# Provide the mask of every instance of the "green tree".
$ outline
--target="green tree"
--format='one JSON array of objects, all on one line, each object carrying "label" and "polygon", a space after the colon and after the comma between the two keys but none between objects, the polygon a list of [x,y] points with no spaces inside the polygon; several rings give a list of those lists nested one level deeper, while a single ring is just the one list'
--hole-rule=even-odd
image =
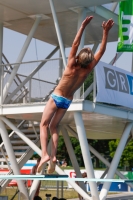
[{"label": "green tree", "polygon": [[[129,170],[131,170],[133,167],[133,141],[130,141],[125,148],[123,152],[119,163],[119,167],[122,168],[124,167],[125,168]],[[113,158],[115,154],[117,148],[120,140],[116,139],[118,140],[113,140],[109,142],[110,157],[111,156]]]},{"label": "green tree", "polygon": [[79,164],[79,166],[84,167],[84,164],[82,154],[80,145],[79,140],[73,137],[70,138],[75,154],[77,158],[77,160]]},{"label": "green tree", "polygon": [[[66,148],[64,140],[62,136],[59,136],[59,139],[57,153],[57,159],[61,160],[65,159],[68,164],[71,165],[71,164],[68,152],[67,153],[67,148]],[[81,154],[81,150],[79,142],[79,140],[73,137],[70,137],[70,140],[72,144],[77,160],[79,164],[79,166],[83,166],[82,167],[84,166],[83,159]]]},{"label": "green tree", "polygon": [[57,159],[61,160],[65,159],[67,163],[69,163],[69,159],[70,161],[69,157],[66,146],[65,147],[65,143],[64,140],[62,136],[59,136],[58,146],[57,151]]},{"label": "green tree", "polygon": [[[110,140],[93,140],[89,139],[88,142],[91,146],[103,156],[110,161],[109,145]],[[96,157],[95,158],[95,167],[98,168],[102,168],[100,167],[104,166],[102,162]]]}]

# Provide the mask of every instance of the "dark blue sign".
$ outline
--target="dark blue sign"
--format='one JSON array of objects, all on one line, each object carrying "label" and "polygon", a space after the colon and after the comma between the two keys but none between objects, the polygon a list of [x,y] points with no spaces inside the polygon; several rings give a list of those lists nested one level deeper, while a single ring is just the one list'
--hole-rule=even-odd
[{"label": "dark blue sign", "polygon": [[[128,185],[125,183],[117,182],[115,182],[111,184],[109,191],[116,192],[127,192],[128,190]],[[101,190],[103,186],[103,184],[99,184],[101,185],[97,186],[98,191],[102,191]],[[87,191],[90,191],[90,188],[88,183],[86,186]]]},{"label": "dark blue sign", "polygon": [[128,191],[128,185],[125,183],[117,182],[115,182],[111,184],[109,191],[113,191],[120,192],[118,191],[124,192]]}]

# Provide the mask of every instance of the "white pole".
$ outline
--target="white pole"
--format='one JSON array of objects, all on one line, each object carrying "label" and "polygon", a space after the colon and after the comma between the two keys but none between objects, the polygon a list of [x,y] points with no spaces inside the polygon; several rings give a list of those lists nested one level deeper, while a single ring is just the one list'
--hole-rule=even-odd
[{"label": "white pole", "polygon": [[32,84],[32,79],[30,79],[29,82],[29,102],[31,102],[31,96]]},{"label": "white pole", "polygon": [[[72,165],[76,173],[76,177],[82,178],[82,175],[80,171],[79,165],[76,158],[71,142],[67,131],[64,127],[63,125],[61,128],[63,137],[66,145],[69,156],[72,163]],[[85,191],[86,191],[85,184],[83,182],[79,182],[79,186]]]},{"label": "white pole", "polygon": [[92,83],[82,95],[81,98],[85,97],[84,98],[84,99],[90,94],[93,89],[93,84],[95,83]]},{"label": "white pole", "polygon": [[[5,153],[3,149],[3,147],[0,148],[0,149],[3,156],[8,166],[8,169],[11,170],[12,170],[9,162],[7,158],[6,157]],[[4,161],[3,164],[4,166]]]},{"label": "white pole", "polygon": [[[3,73],[4,69],[3,71],[3,66],[0,66],[0,105],[2,105],[3,99],[2,101],[3,97]],[[2,59],[3,45],[3,23],[0,22],[0,64],[2,64]]]},{"label": "white pole", "polygon": [[[22,60],[30,43],[37,28],[42,17],[38,15],[37,17],[36,15],[36,19],[34,24],[33,27],[32,27],[30,32],[29,35],[28,35],[26,40],[19,55],[17,60],[16,63],[18,63],[22,62]],[[21,64],[17,64],[13,69],[8,81],[7,82],[4,88],[3,95],[3,101],[4,101],[8,93],[10,87],[17,72],[20,65]]]},{"label": "white pole", "polygon": [[[96,102],[96,71],[94,67],[93,83],[93,102]],[[97,42],[96,42],[93,47],[92,51],[94,52],[92,53],[95,53],[98,47],[99,43]]]},{"label": "white pole", "polygon": [[[32,183],[32,184],[30,188],[29,194],[30,200],[33,200],[34,198],[34,196],[39,185],[40,181],[41,180],[34,180]],[[50,155],[49,151],[50,153],[51,142],[51,138],[50,141],[48,145],[48,151],[49,155]],[[43,174],[45,168],[47,163],[44,163],[42,172],[39,174]]]},{"label": "white pole", "polygon": [[[61,78],[63,73],[63,60],[61,60],[63,59],[59,59],[59,78]],[[62,56],[60,49],[59,52],[59,57],[61,58]]]},{"label": "white pole", "polygon": [[54,22],[57,35],[58,39],[61,52],[63,60],[64,67],[66,67],[67,63],[66,59],[64,46],[63,43],[61,34],[59,26],[58,21],[55,10],[53,0],[49,0],[52,13]]},{"label": "white pole", "polygon": [[[132,127],[133,123],[127,123],[127,124],[124,131],[122,136],[121,138],[115,154],[110,166],[110,168],[107,175],[106,179],[114,178],[113,177],[114,175],[116,170],[121,156],[125,146],[130,132]],[[100,200],[105,200],[111,184],[112,183],[108,182],[104,184],[100,194]]]},{"label": "white pole", "polygon": [[[5,145],[6,151],[8,155],[9,159],[11,163],[11,167],[15,175],[20,175],[20,170],[18,166],[18,164],[15,157],[14,152],[12,147],[11,142],[8,136],[8,133],[3,122],[0,119],[0,131],[2,139]],[[17,181],[19,189],[21,192],[23,196],[23,198],[29,199],[27,191],[23,181],[19,181],[21,180]]]},{"label": "white pole", "polygon": [[93,79],[94,79],[93,84],[93,100],[94,104],[96,101],[96,70],[94,68],[94,72]]},{"label": "white pole", "polygon": [[[94,174],[94,170],[93,169],[91,157],[88,144],[85,130],[83,122],[82,116],[80,112],[75,112],[74,115],[74,117],[76,125],[78,136],[81,148],[84,161],[85,166],[87,173],[87,177],[90,178],[95,178]],[[91,192],[92,196],[92,199],[95,200],[99,200],[99,198],[96,182],[89,182]]]}]

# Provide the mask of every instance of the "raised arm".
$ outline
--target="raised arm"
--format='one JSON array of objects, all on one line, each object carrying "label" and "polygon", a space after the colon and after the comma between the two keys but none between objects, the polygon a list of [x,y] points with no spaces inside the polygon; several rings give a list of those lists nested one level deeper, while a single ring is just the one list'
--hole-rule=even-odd
[{"label": "raised arm", "polygon": [[91,64],[93,69],[94,66],[95,68],[95,66],[99,61],[103,55],[106,49],[107,42],[108,36],[110,30],[114,24],[114,21],[111,19],[109,19],[106,23],[105,20],[102,24],[103,30],[103,34],[102,41],[100,47],[100,48],[96,54],[94,55],[94,59]]},{"label": "raised arm", "polygon": [[78,49],[79,43],[80,45],[81,38],[85,28],[89,23],[92,19],[94,17],[92,16],[88,17],[86,17],[86,19],[82,22],[81,26],[76,35],[72,45],[70,53],[68,58],[68,62],[70,62],[71,59],[75,59],[76,54]]}]

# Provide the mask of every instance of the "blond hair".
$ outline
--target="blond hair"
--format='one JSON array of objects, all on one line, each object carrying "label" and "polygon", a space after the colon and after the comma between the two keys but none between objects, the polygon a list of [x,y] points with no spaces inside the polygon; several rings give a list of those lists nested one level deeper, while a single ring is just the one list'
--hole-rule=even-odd
[{"label": "blond hair", "polygon": [[89,63],[92,62],[93,58],[94,60],[94,56],[91,49],[89,48],[86,48],[82,49],[79,53],[77,57],[78,59],[78,64],[80,64],[82,68],[86,68]]}]

